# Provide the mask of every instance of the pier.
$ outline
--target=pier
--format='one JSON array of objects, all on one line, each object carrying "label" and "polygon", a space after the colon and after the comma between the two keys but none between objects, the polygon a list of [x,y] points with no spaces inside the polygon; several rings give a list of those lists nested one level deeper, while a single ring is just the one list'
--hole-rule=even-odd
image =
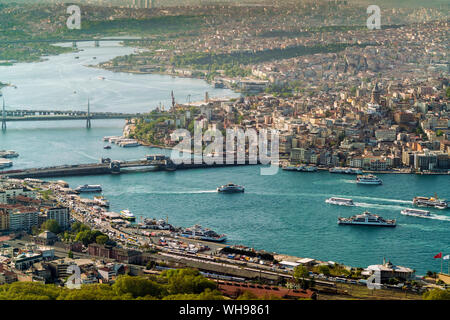
[{"label": "pier", "polygon": [[255,163],[247,161],[243,163],[234,162],[229,164],[225,163],[221,164],[219,163],[209,164],[202,160],[201,163],[190,163],[175,164],[168,156],[160,159],[145,159],[139,160],[123,161],[104,159],[98,163],[55,166],[51,167],[16,170],[0,171],[0,176],[11,178],[45,178],[71,176],[97,175],[108,174],[119,174],[124,172],[141,171],[147,169],[150,171],[171,171],[204,168],[214,168],[230,166],[239,166],[256,164],[260,164],[260,162]]}]

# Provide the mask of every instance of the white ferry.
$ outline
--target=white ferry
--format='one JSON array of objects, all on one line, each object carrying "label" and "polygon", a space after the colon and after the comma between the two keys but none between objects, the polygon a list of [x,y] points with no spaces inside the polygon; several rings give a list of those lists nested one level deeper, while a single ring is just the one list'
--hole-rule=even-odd
[{"label": "white ferry", "polygon": [[0,159],[0,169],[10,167],[14,164],[13,163],[11,160],[4,159]]},{"label": "white ferry", "polygon": [[431,198],[425,197],[417,197],[413,198],[413,204],[420,207],[433,207],[439,209],[444,209],[448,208],[448,205],[446,201],[438,199],[436,195],[435,197],[429,197]]},{"label": "white ferry", "polygon": [[282,169],[282,170],[291,171],[297,171],[297,169],[298,167],[294,165],[285,165],[287,166],[283,166]]},{"label": "white ferry", "polygon": [[131,221],[135,221],[135,217],[133,213],[132,213],[127,209],[125,210],[120,211],[120,215],[122,219],[128,220]]},{"label": "white ferry", "polygon": [[430,216],[430,212],[425,210],[414,209],[410,209],[408,208],[401,211],[401,213],[402,215],[420,217],[426,217]]},{"label": "white ferry", "polygon": [[20,155],[16,152],[11,150],[0,150],[0,158],[14,158],[19,156]]},{"label": "white ferry", "polygon": [[334,168],[330,168],[329,171],[331,173],[349,174],[361,174],[363,173],[361,169],[344,167],[332,167]]},{"label": "white ferry", "polygon": [[364,212],[364,213],[350,217],[351,218],[345,218],[339,217],[338,220],[338,224],[341,225],[356,225],[371,226],[394,227],[396,226],[396,220],[386,220],[379,216],[371,213],[367,211]]},{"label": "white ferry", "polygon": [[227,239],[225,234],[220,235],[218,234],[214,231],[207,228],[203,228],[203,227],[199,225],[192,226],[194,227],[184,229],[179,234],[180,236],[188,238],[201,240],[215,242],[223,242]]},{"label": "white ferry", "polygon": [[342,198],[335,197],[331,197],[331,198],[325,200],[326,203],[337,205],[349,206],[353,206],[355,205],[352,199]]},{"label": "white ferry", "polygon": [[94,203],[95,203],[100,206],[103,207],[109,207],[110,205],[109,201],[105,198],[102,196],[95,196],[94,199]]},{"label": "white ferry", "polygon": [[369,175],[358,175],[356,180],[357,184],[374,185],[380,185],[382,184],[382,180],[376,176],[371,174],[367,174]]},{"label": "white ferry", "polygon": [[78,186],[75,190],[75,191],[80,192],[101,192],[102,190],[101,185],[90,185],[86,184],[82,186]]},{"label": "white ferry", "polygon": [[217,188],[217,191],[223,193],[241,193],[245,191],[245,188],[242,186],[231,183],[227,183],[229,184],[223,185]]}]

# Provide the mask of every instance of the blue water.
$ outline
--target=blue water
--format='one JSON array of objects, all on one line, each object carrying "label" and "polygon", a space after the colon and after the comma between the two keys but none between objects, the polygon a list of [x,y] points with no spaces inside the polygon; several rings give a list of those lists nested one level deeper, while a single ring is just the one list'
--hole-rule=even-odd
[{"label": "blue water", "polygon": [[[401,216],[399,211],[410,206],[413,196],[432,196],[436,191],[441,198],[450,199],[450,178],[445,176],[380,175],[384,183],[380,186],[361,186],[354,183],[354,176],[323,173],[305,173],[280,171],[274,176],[261,176],[257,166],[209,169],[201,169],[172,172],[129,173],[116,176],[109,175],[63,178],[73,187],[87,183],[103,185],[104,194],[112,203],[112,211],[129,208],[135,215],[159,218],[168,217],[170,223],[179,226],[190,226],[197,223],[228,235],[229,243],[236,243],[285,254],[340,262],[348,265],[365,267],[371,264],[381,263],[384,256],[396,264],[412,267],[422,274],[429,270],[440,271],[440,261],[432,258],[437,252],[450,253],[449,239],[450,210],[431,210],[434,216],[430,219]],[[15,149],[21,156],[14,160],[14,169],[67,164],[96,162],[102,157],[123,160],[140,158],[149,153],[170,153],[170,151],[143,147],[123,149],[114,145],[111,150],[104,150],[102,137],[112,135],[120,135],[124,124],[122,120],[92,120],[93,129],[87,130],[83,121],[31,122],[8,123],[7,133],[0,133],[0,149]],[[349,216],[367,210],[389,219],[395,218],[399,222],[397,228],[379,228],[344,226],[337,226],[337,216]],[[206,84],[190,79],[178,79],[172,83],[176,92],[182,90],[200,96],[205,89],[215,92]],[[150,90],[138,97],[130,96],[125,110],[138,113],[143,108],[142,99],[151,99],[155,105],[159,96]],[[224,195],[215,193],[215,187],[228,182],[243,184],[246,188],[245,194]],[[21,91],[25,96],[11,98],[13,88],[7,88],[9,100],[19,105],[28,100],[33,109],[43,106],[32,96],[36,91]],[[350,197],[357,203],[357,207],[340,207],[327,204],[323,201],[330,196],[341,196]],[[104,111],[118,111],[120,104],[111,100],[111,109],[107,105],[108,94],[98,93],[98,103]],[[162,76],[145,75],[150,87],[157,87]],[[113,96],[123,98],[129,88],[117,85],[112,89],[120,91]],[[29,69],[28,76],[38,78],[34,68]],[[20,89],[27,79],[16,79]],[[86,84],[86,90],[91,90],[94,81]],[[42,77],[44,81],[53,81],[51,77]],[[62,102],[73,99],[61,96]],[[166,76],[165,81],[171,82],[172,78]],[[65,62],[72,63],[72,56]],[[70,78],[65,84],[71,84]],[[27,66],[21,65],[18,70]],[[11,75],[16,74],[8,69]],[[98,59],[102,59],[97,51]]]}]

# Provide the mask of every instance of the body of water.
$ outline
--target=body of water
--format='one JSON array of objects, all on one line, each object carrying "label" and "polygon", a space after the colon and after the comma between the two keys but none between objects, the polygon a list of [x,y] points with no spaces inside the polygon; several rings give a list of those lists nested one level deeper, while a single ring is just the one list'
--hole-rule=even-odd
[{"label": "body of water", "polygon": [[[380,175],[384,183],[380,186],[363,186],[355,184],[355,177],[324,172],[318,173],[307,173],[280,171],[274,176],[261,176],[257,166],[239,167],[188,170],[175,172],[155,172],[63,178],[73,187],[86,183],[103,185],[104,194],[111,202],[113,211],[129,209],[138,216],[161,218],[168,216],[169,222],[177,226],[190,226],[197,223],[228,235],[229,242],[296,256],[330,260],[361,267],[382,262],[383,257],[397,264],[414,268],[422,275],[428,270],[440,271],[440,261],[432,257],[439,252],[449,253],[450,210],[431,210],[433,215],[430,219],[400,216],[402,208],[412,207],[413,196],[432,196],[436,191],[441,198],[450,199],[450,181],[449,176]],[[99,60],[109,59],[119,54],[125,54],[133,49],[117,47],[109,48],[85,48],[78,61],[70,54],[50,58],[47,62],[32,64],[21,64],[11,67],[0,67],[0,81],[9,81],[18,85],[18,89],[9,88],[3,90],[10,105],[42,108],[50,103],[60,107],[81,105],[89,94],[94,110],[109,111],[142,112],[161,102],[169,104],[171,90],[182,95],[202,98],[206,90],[211,96],[231,93],[223,90],[216,91],[202,81],[190,79],[175,79],[167,76],[147,75],[139,76],[103,71],[82,66],[94,55]],[[102,156],[120,160],[137,159],[152,153],[170,153],[170,151],[144,147],[124,149],[113,145],[111,150],[104,150],[102,137],[112,135],[120,135],[124,124],[122,120],[92,120],[93,129],[87,130],[83,121],[39,122],[26,122],[8,123],[8,130],[0,135],[0,149],[12,149],[20,153],[20,157],[15,159],[13,169],[68,164],[97,162]],[[360,213],[367,210],[388,219],[397,219],[397,228],[385,228],[337,226],[337,216],[349,216]],[[244,194],[217,194],[216,187],[228,182],[242,184],[247,188]],[[332,196],[351,197],[357,205],[353,207],[343,207],[326,204],[325,199]],[[58,68],[72,72],[62,72],[60,78],[54,78]],[[100,74],[111,81],[97,79]],[[79,92],[70,96],[73,91]]]}]

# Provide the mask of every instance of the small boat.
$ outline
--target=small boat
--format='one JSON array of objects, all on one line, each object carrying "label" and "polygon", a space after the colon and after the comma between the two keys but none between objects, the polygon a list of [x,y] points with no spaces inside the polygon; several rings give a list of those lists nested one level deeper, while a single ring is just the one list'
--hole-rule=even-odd
[{"label": "small boat", "polygon": [[109,145],[107,145],[102,148],[104,149],[111,149],[111,146]]},{"label": "small boat", "polygon": [[420,217],[428,217],[430,216],[430,212],[425,210],[413,209],[408,208],[401,211],[401,213],[402,215]]},{"label": "small boat", "polygon": [[217,191],[221,193],[241,193],[245,191],[245,188],[242,186],[231,183],[227,183],[229,184],[223,185],[217,188]]},{"label": "small boat", "polygon": [[202,226],[198,225],[194,225],[193,227],[182,230],[179,234],[180,236],[188,238],[214,242],[222,242],[226,241],[227,238],[225,234],[220,234],[222,235],[217,234],[216,232],[207,228],[203,228]]},{"label": "small boat", "polygon": [[432,207],[443,210],[444,209],[448,208],[448,204],[445,200],[441,200],[437,198],[436,194],[435,197],[417,197],[413,198],[413,204],[420,207]]},{"label": "small boat", "polygon": [[75,191],[80,192],[101,192],[102,190],[102,189],[100,185],[90,185],[86,184],[82,186],[78,186],[75,190]]},{"label": "small boat", "polygon": [[382,180],[376,176],[372,174],[367,174],[369,175],[358,175],[356,181],[357,184],[372,185],[380,185],[382,184]]},{"label": "small boat", "polygon": [[127,209],[125,210],[120,211],[120,215],[122,219],[128,220],[131,221],[135,221],[135,217],[133,213],[132,213]]},{"label": "small boat", "polygon": [[337,205],[349,206],[353,206],[355,205],[352,199],[344,198],[332,197],[330,198],[325,200],[326,203]]},{"label": "small boat", "polygon": [[346,218],[338,217],[338,225],[349,225],[370,226],[393,227],[397,226],[396,225],[396,220],[386,220],[379,216],[371,213],[366,211],[361,214],[352,216],[353,217]]}]

